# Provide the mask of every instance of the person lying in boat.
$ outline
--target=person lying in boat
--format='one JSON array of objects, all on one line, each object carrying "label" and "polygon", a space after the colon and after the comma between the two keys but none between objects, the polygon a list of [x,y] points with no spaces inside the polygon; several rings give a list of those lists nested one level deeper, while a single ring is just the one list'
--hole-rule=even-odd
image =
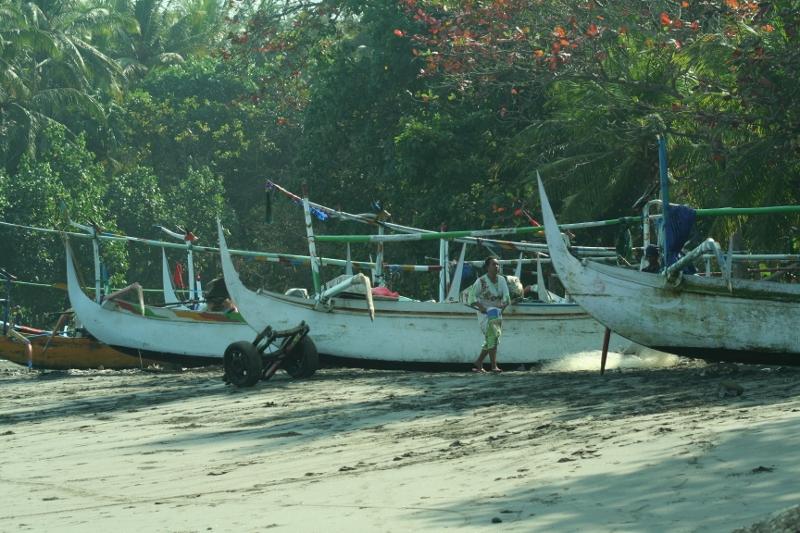
[{"label": "person lying in boat", "polygon": [[659,255],[659,251],[658,247],[652,244],[649,244],[644,251],[645,260],[647,264],[641,271],[648,273],[656,273],[660,272],[661,268],[660,260]]},{"label": "person lying in boat", "polygon": [[207,284],[205,294],[205,303],[200,305],[198,310],[202,311],[217,312],[238,312],[237,307],[230,297],[223,278],[219,277],[212,280]]},{"label": "person lying in boat", "polygon": [[216,312],[222,312],[226,313],[231,312],[238,312],[238,309],[232,299],[228,298],[218,299],[207,300],[206,305],[205,311]]}]

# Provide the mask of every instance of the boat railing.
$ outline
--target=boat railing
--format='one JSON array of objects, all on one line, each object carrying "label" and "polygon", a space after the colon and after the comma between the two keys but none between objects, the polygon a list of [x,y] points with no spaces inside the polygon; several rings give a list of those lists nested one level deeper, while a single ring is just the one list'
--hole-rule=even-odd
[{"label": "boat railing", "polygon": [[667,278],[673,281],[697,260],[704,260],[706,265],[705,276],[712,276],[711,261],[715,259],[720,268],[720,273],[729,285],[733,276],[733,265],[738,262],[757,261],[783,261],[800,262],[800,254],[758,254],[734,253],[731,246],[726,254],[721,247],[713,238],[707,238],[695,248],[687,252],[674,263],[665,269],[663,273]]},{"label": "boat railing", "polygon": [[695,260],[709,253],[715,257],[721,269],[726,280],[730,284],[732,262],[730,258],[726,258],[719,245],[713,238],[708,238],[699,245],[686,254],[664,270],[664,274],[668,279],[673,280],[680,276],[684,269],[692,265]]},{"label": "boat railing", "polygon": [[[751,207],[742,208],[730,207],[695,209],[695,216],[700,217],[738,216],[776,214],[793,214],[800,213],[800,205],[779,205],[777,206]],[[642,251],[651,243],[650,229],[651,223],[655,223],[663,217],[662,213],[650,213],[653,207],[663,208],[663,202],[659,199],[652,199],[643,206],[642,213]],[[728,256],[731,262],[760,260],[767,261],[798,261],[800,258],[799,254],[753,254],[733,253],[729,250]],[[716,252],[708,248],[701,258],[708,259],[716,257]],[[658,245],[663,248],[663,236],[659,234]],[[706,245],[704,240],[698,247]],[[696,254],[693,259],[700,258]],[[642,266],[644,266],[644,258],[642,258]]]}]

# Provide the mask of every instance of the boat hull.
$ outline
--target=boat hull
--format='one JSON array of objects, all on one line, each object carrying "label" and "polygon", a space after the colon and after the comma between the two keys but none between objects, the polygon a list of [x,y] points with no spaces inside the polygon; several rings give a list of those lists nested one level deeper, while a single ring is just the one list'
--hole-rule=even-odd
[{"label": "boat hull", "polygon": [[67,244],[67,278],[70,301],[77,318],[94,337],[106,344],[133,355],[140,355],[164,361],[196,365],[221,363],[225,350],[231,343],[244,340],[250,341],[255,338],[256,333],[244,320],[239,313],[224,313],[206,312],[145,306],[144,311],[137,305],[119,299],[99,305],[84,294],[79,285],[70,247]]},{"label": "boat hull", "polygon": [[663,275],[646,273],[578,260],[570,254],[557,229],[557,223],[540,185],[548,245],[553,264],[565,288],[576,301],[595,318],[614,332],[639,344],[670,353],[704,359],[767,363],[800,364],[800,335],[796,329],[800,319],[800,286],[748,280],[732,280],[730,286],[722,279],[696,276],[683,276],[673,283]]},{"label": "boat hull", "polygon": [[[258,331],[269,325],[276,329],[291,328],[304,320],[310,327],[310,334],[321,354],[353,360],[386,361],[402,363],[467,364],[477,359],[483,339],[475,311],[461,304],[375,300],[375,320],[371,322],[365,300],[334,298],[329,304],[319,305],[313,300],[265,291],[257,293],[249,290],[242,284],[228,253],[224,237],[220,234],[223,272],[230,295],[249,324]],[[502,336],[499,343],[498,358],[502,363],[529,364],[580,352],[599,350],[602,346],[604,328],[575,304],[516,304],[504,311]],[[611,351],[622,351],[629,343],[616,338]]]},{"label": "boat hull", "polygon": [[30,362],[24,344],[20,341],[0,336],[0,358],[22,365],[38,369],[60,370],[69,369],[124,369],[143,368],[151,365],[155,362],[147,358],[134,357],[122,353],[104,344],[90,338],[54,337],[50,340],[47,350],[43,350],[50,336],[41,336],[30,338],[32,353]]}]

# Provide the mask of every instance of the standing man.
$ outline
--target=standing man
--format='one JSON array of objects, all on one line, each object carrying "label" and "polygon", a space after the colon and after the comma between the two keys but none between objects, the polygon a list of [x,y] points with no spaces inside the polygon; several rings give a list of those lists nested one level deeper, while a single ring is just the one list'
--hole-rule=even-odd
[{"label": "standing man", "polygon": [[502,312],[510,303],[509,289],[505,278],[499,274],[499,264],[496,258],[489,256],[484,263],[486,274],[479,277],[470,289],[468,304],[477,310],[481,330],[484,335],[484,342],[479,356],[473,366],[473,372],[484,373],[483,362],[486,356],[490,355],[491,367],[492,372],[502,372],[497,363],[497,348],[502,329]]}]

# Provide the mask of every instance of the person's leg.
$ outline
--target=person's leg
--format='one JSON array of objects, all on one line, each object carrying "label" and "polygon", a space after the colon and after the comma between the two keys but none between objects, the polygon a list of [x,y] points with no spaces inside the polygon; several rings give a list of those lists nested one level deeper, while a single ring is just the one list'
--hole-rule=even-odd
[{"label": "person's leg", "polygon": [[476,360],[473,365],[473,370],[479,372],[486,372],[483,368],[483,361],[489,352],[486,348],[482,348],[478,358]]},{"label": "person's leg", "polygon": [[502,372],[502,369],[499,368],[497,364],[497,346],[495,346],[490,352],[491,367],[492,371],[497,372]]},{"label": "person's leg", "polygon": [[492,320],[489,323],[488,331],[492,333],[486,337],[491,337],[491,341],[488,345],[492,371],[497,372],[503,371],[497,366],[497,350],[500,336],[501,336],[501,320]]}]

